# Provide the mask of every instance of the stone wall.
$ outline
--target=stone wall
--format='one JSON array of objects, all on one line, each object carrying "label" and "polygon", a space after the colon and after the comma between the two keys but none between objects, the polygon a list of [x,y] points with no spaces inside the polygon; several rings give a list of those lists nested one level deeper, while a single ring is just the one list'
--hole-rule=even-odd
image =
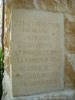
[{"label": "stone wall", "polygon": [[6,9],[6,21],[5,28],[6,26],[5,31],[5,36],[4,40],[5,46],[5,52],[8,52],[8,56],[6,57],[5,55],[5,67],[9,74],[11,64],[10,57],[10,33],[11,13],[12,8],[16,7],[15,8],[17,9],[22,8],[28,9],[33,8],[31,9],[36,9],[41,10],[39,9],[46,10],[52,12],[56,12],[60,13],[61,12],[64,16],[64,22],[65,36],[64,34],[65,41],[64,45],[65,55],[65,81],[64,85],[65,83],[65,88],[74,88],[75,86],[75,61],[74,63],[75,57],[75,0],[14,0],[10,1],[12,0],[7,0]]}]

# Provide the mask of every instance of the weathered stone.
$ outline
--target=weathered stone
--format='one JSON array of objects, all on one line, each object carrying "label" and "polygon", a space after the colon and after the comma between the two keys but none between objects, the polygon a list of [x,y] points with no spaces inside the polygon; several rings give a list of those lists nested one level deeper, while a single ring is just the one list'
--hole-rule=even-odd
[{"label": "weathered stone", "polygon": [[65,90],[54,92],[49,93],[47,94],[43,94],[30,96],[16,97],[12,99],[14,100],[74,100],[75,98],[75,91],[70,89],[71,90],[66,89]]},{"label": "weathered stone", "polygon": [[38,4],[41,9],[46,9],[44,10],[52,11],[50,10],[56,11],[56,4],[55,0],[38,0]]},{"label": "weathered stone", "polygon": [[71,54],[69,53],[68,52],[67,57],[65,61],[66,65],[65,74],[65,88],[74,88],[75,86],[75,81],[74,83],[75,79],[75,75],[74,77],[75,73],[75,54]]},{"label": "weathered stone", "polygon": [[[11,0],[7,0],[6,2],[5,9],[5,29],[4,33],[5,31],[4,36],[4,63],[5,69],[8,73],[10,76],[9,72],[10,74],[10,66],[11,62],[9,61],[11,61],[10,56],[10,27],[11,19],[11,15],[12,7]],[[8,1],[9,1],[9,2],[8,3]]]},{"label": "weathered stone", "polygon": [[73,69],[75,72],[75,54],[72,54],[68,53],[68,56],[69,60],[71,63]]},{"label": "weathered stone", "polygon": [[[73,62],[71,60],[69,63],[68,59],[69,61],[69,57],[68,57],[69,53],[69,52],[73,54],[75,54],[75,44],[74,46],[75,42],[75,16],[73,16],[70,14],[66,14],[65,17],[64,24],[65,32],[65,36],[64,34],[65,38],[65,49],[67,50],[67,54],[66,54],[68,58],[67,57],[67,60],[65,60],[66,65],[65,68],[66,66],[65,75],[65,87],[67,87],[72,88],[74,84],[72,80],[71,79],[72,75],[71,77],[72,71],[71,73],[72,69],[74,71],[71,67],[74,65],[69,64]],[[67,67],[68,67],[71,66],[68,70]],[[67,70],[69,73],[70,74],[67,74]],[[71,70],[70,71],[70,69],[71,69]],[[73,77],[74,77],[74,76],[73,75]]]},{"label": "weathered stone", "polygon": [[65,70],[64,79],[64,84],[65,90],[67,88],[71,89],[75,87],[74,86],[68,75],[67,76],[66,72]]},{"label": "weathered stone", "polygon": [[[72,5],[72,0],[12,0],[13,7],[18,8],[34,8],[41,9],[49,11],[53,11],[54,13],[54,11],[63,12],[71,12],[72,10],[71,11]],[[6,0],[8,1],[10,0]],[[8,4],[9,4],[9,3],[8,2]]]},{"label": "weathered stone", "polygon": [[10,33],[5,33],[4,38],[4,44],[6,48],[9,48],[10,44]]},{"label": "weathered stone", "polygon": [[70,79],[74,87],[75,87],[75,78],[74,75],[75,77],[75,72],[72,67],[72,65],[68,58],[66,56],[66,73]]},{"label": "weathered stone", "polygon": [[33,8],[34,7],[33,2],[33,0],[12,0],[13,7],[18,8]]},{"label": "weathered stone", "polygon": [[30,10],[26,10],[22,9],[18,10],[14,9],[12,17],[13,18],[12,21],[12,62],[13,68],[12,66],[13,84],[13,92],[15,96],[24,95],[30,95],[30,94],[43,92],[58,89],[63,89],[64,85],[63,75],[64,63],[64,31],[63,14],[46,12],[44,11]]},{"label": "weathered stone", "polygon": [[71,53],[75,53],[75,16],[68,15],[66,16],[65,17],[65,21],[64,25],[65,29],[65,46]]},{"label": "weathered stone", "polygon": [[65,35],[65,46],[68,50],[69,51],[72,53],[75,53],[75,44],[74,46],[75,42],[75,33],[73,36],[70,32],[66,37]]},{"label": "weathered stone", "polygon": [[40,8],[46,9],[47,10],[52,11],[65,12],[71,12],[72,2],[72,0],[36,0],[38,1],[38,5],[40,5]]},{"label": "weathered stone", "polygon": [[75,0],[72,0],[72,14],[75,15]]},{"label": "weathered stone", "polygon": [[75,31],[75,16],[69,15],[71,14],[66,14],[65,17],[65,31],[68,32],[74,33]]},{"label": "weathered stone", "polygon": [[[71,14],[72,11],[72,15],[67,15],[65,17],[65,27],[64,25],[65,31],[65,45],[66,49],[72,53],[73,54],[75,54],[75,33],[74,35],[75,31],[75,0],[34,0],[39,2],[36,3],[39,3],[35,5],[33,0],[6,0],[7,4],[6,2],[7,5],[6,10],[7,15],[6,13],[6,21],[5,25],[6,29],[4,30],[6,30],[4,42],[5,48],[8,48],[10,51],[9,47],[10,49],[10,42],[9,40],[10,38],[8,33],[10,33],[9,26],[10,26],[11,16],[10,18],[11,13],[11,9],[12,5],[14,9],[14,7],[17,8],[37,8],[53,12],[55,11],[56,12],[70,13]],[[69,61],[65,60],[66,65],[65,66],[66,70],[65,71],[65,79],[64,77],[65,81],[64,79],[65,83],[65,89],[66,87],[71,88],[75,87],[74,86],[74,79],[71,78],[74,77],[75,77],[74,72],[74,70],[72,68],[74,66],[71,65],[72,61]],[[6,68],[4,69],[8,71],[8,73],[10,73],[9,66],[10,66],[11,62],[9,61],[11,60],[8,56],[6,60],[5,66],[8,66],[8,68]],[[66,66],[71,66],[71,68],[70,68],[67,67],[66,69]],[[7,55],[6,53],[5,56]],[[72,74],[73,71],[73,76]],[[74,61],[74,58],[73,59]]]}]

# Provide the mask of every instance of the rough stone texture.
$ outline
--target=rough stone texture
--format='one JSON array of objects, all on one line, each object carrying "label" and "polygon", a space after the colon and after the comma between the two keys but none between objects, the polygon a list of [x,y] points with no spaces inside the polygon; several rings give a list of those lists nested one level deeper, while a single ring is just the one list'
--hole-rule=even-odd
[{"label": "rough stone texture", "polygon": [[53,92],[45,94],[36,95],[32,96],[34,95],[30,96],[18,97],[16,97],[11,100],[75,100],[75,91],[73,90],[65,90],[61,91]]},{"label": "rough stone texture", "polygon": [[4,76],[2,84],[3,84],[3,95],[1,100],[11,100],[13,96],[12,95],[12,87],[11,80],[6,70],[4,72]]},{"label": "rough stone texture", "polygon": [[75,0],[72,0],[72,14],[75,15]]},{"label": "rough stone texture", "polygon": [[72,67],[72,65],[68,58],[66,56],[66,70],[65,68],[66,72],[67,75],[71,81],[73,85],[74,88],[75,86],[75,79],[74,75],[75,77],[75,72]]},{"label": "rough stone texture", "polygon": [[68,56],[70,63],[71,61],[72,68],[75,72],[75,54],[70,54],[69,52]]},{"label": "rough stone texture", "polygon": [[65,25],[64,23],[65,27],[64,25],[65,29],[65,44],[66,50],[67,48],[70,53],[75,53],[75,16],[69,15],[65,15],[65,21],[64,19]]},{"label": "rough stone texture", "polygon": [[66,65],[65,68],[66,66],[65,73],[65,87],[73,87],[75,83],[74,74],[75,76],[74,72],[75,74],[74,68],[73,68],[75,65],[73,64],[75,59],[73,56],[75,53],[75,16],[70,14],[65,14],[65,19],[64,17],[65,21],[64,19],[65,34],[65,48],[66,54],[65,55],[67,58],[67,60],[65,60]]},{"label": "rough stone texture", "polygon": [[5,29],[4,33],[5,31],[4,36],[4,67],[5,71],[4,71],[3,84],[2,82],[3,86],[3,93],[2,100],[10,100],[11,97],[12,99],[12,85],[11,80],[11,76],[10,72],[11,74],[10,70],[11,66],[10,68],[11,60],[10,55],[11,57],[10,52],[10,30],[11,16],[11,5],[6,3],[5,8],[5,25],[4,23],[5,27],[4,27]]},{"label": "rough stone texture", "polygon": [[33,0],[13,0],[12,3],[15,8],[33,8],[34,7],[33,2]]},{"label": "rough stone texture", "polygon": [[[64,12],[70,12],[68,13],[72,12],[72,0],[13,0],[12,3],[14,7],[19,8],[34,8],[46,10],[51,11],[55,12],[53,11]],[[74,8],[74,7],[73,6],[73,8]]]},{"label": "rough stone texture", "polygon": [[[75,20],[74,22],[75,14],[75,0],[38,0],[39,2],[39,9],[42,9],[47,10],[53,12],[62,12],[64,15],[66,12],[66,15],[64,19],[66,20],[64,20],[65,26],[64,25],[65,31],[65,49],[67,53],[66,52],[65,57],[67,56],[67,60],[65,60],[65,88],[74,88],[74,79],[70,79],[73,77],[75,77],[75,76],[74,72],[75,73],[72,68],[72,64],[70,64],[74,62],[74,59],[73,61],[73,62],[69,60],[69,57],[66,55],[71,54],[73,54],[71,55],[75,54],[75,47],[74,45],[75,41],[74,36],[75,38],[75,27],[74,29],[75,25]],[[35,8],[35,5],[33,4],[33,0],[6,0],[7,1],[7,5],[10,10],[12,5],[17,8]],[[6,15],[7,17],[11,15],[11,11],[10,13]],[[9,40],[7,36],[6,35],[7,39],[6,41]],[[8,69],[10,68],[7,68],[8,72],[10,71]],[[14,5],[14,3],[12,2],[15,2],[16,4]],[[5,43],[5,45],[9,45],[7,44]],[[75,58],[71,57],[73,59]],[[70,15],[67,14],[69,13]],[[9,17],[8,20],[10,19]],[[13,1],[11,2],[9,1]],[[7,43],[9,43],[8,41]],[[10,66],[9,64],[8,66]],[[68,73],[67,71],[68,69]]]},{"label": "rough stone texture", "polygon": [[8,72],[9,74],[10,68],[10,60],[11,62],[10,58],[11,54],[10,56],[10,42],[11,44],[10,39],[10,30],[11,16],[11,6],[6,3],[5,10],[5,28],[4,41],[4,53],[5,55],[4,60],[5,64],[5,68]]}]

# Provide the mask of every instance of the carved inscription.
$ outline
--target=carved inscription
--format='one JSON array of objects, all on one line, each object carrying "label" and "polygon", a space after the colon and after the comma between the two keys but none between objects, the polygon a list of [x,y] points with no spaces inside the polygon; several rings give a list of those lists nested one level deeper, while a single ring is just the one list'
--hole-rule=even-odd
[{"label": "carved inscription", "polygon": [[31,95],[31,94],[47,92],[51,90],[60,89],[62,89],[64,84],[62,83],[64,82],[63,77],[64,62],[63,55],[63,46],[64,44],[62,40],[64,35],[63,32],[64,31],[62,27],[63,27],[63,16],[64,15],[55,13],[55,14],[48,12],[33,10],[18,10],[14,9],[12,16],[12,61],[13,69],[12,67],[13,88],[13,92],[15,96],[24,95]]}]

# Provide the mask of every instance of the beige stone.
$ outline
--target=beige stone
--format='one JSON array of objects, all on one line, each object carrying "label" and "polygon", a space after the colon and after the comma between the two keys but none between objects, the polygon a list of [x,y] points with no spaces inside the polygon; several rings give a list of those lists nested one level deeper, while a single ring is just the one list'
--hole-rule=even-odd
[{"label": "beige stone", "polygon": [[65,45],[68,50],[72,53],[75,53],[75,44],[74,46],[75,42],[75,16],[70,15],[66,15],[68,16],[65,16],[65,24],[64,22],[65,28]]},{"label": "beige stone", "polygon": [[75,15],[75,0],[72,0],[72,14]]},{"label": "beige stone", "polygon": [[13,7],[18,8],[33,8],[34,7],[33,2],[33,0],[12,0]]},{"label": "beige stone", "polygon": [[74,78],[75,74],[75,71],[74,71],[71,63],[69,59],[66,57],[66,71],[65,69],[66,73],[71,81],[74,87],[75,87],[75,76]]},{"label": "beige stone", "polygon": [[61,14],[55,13],[55,14],[48,12],[33,10],[18,10],[14,9],[12,16],[12,70],[13,88],[13,92],[15,96],[23,95],[27,95],[44,92],[47,92],[51,90],[59,89],[63,89],[64,85],[64,79],[63,81],[64,73],[64,50],[63,52],[64,46],[64,30],[63,15]]},{"label": "beige stone", "polygon": [[[75,0],[36,0],[39,1],[38,4],[39,8],[45,10],[47,10],[52,12],[56,11],[54,12],[61,12],[65,13],[63,12],[67,13],[65,14],[70,13],[70,15],[67,15],[65,18],[65,22],[64,20],[65,24],[65,27],[64,25],[65,31],[65,47],[69,52],[70,50],[70,53],[74,54],[75,52],[75,48],[74,43],[75,45],[75,40],[74,36],[75,38],[74,32],[75,34],[75,27],[74,23],[75,25],[75,19],[74,21],[75,17],[74,18],[75,14]],[[12,5],[16,8],[30,8],[28,9],[33,8],[35,8],[33,1],[34,0],[6,0],[7,4],[6,2],[7,5],[5,6],[9,8],[6,8],[6,11],[7,15],[6,13],[7,19],[5,20],[7,20],[5,24],[5,28],[7,25],[8,30],[7,28],[8,32],[5,33],[5,37],[4,44],[6,49],[7,47],[9,51],[10,43],[10,39],[9,41],[10,37],[9,36],[10,32],[9,28],[11,19],[10,20],[11,10]],[[66,87],[71,88],[73,88],[73,84],[74,84],[72,80],[71,82],[70,76],[72,73],[70,70],[69,73],[70,74],[68,76],[67,72],[67,68],[65,71],[65,81],[64,79],[65,83],[65,89]],[[8,57],[10,56],[8,56],[5,63],[6,64],[4,65],[9,67],[4,69],[8,71],[9,74],[10,72],[10,62],[11,64],[10,60],[12,60]],[[67,63],[66,61],[65,59],[65,63]],[[67,67],[65,64],[65,68]],[[74,75],[71,76],[74,77],[75,77]],[[7,2],[10,1],[12,2]],[[71,14],[72,11],[72,16]],[[71,61],[70,63],[72,63]]]},{"label": "beige stone", "polygon": [[[29,8],[27,9],[34,8],[41,9],[49,11],[53,11],[54,13],[54,11],[61,12],[67,12],[71,13],[72,11],[72,0],[11,0],[13,7],[18,8],[27,8],[25,9]],[[9,3],[8,3],[8,4],[12,5]],[[6,0],[8,1],[10,0]]]}]

